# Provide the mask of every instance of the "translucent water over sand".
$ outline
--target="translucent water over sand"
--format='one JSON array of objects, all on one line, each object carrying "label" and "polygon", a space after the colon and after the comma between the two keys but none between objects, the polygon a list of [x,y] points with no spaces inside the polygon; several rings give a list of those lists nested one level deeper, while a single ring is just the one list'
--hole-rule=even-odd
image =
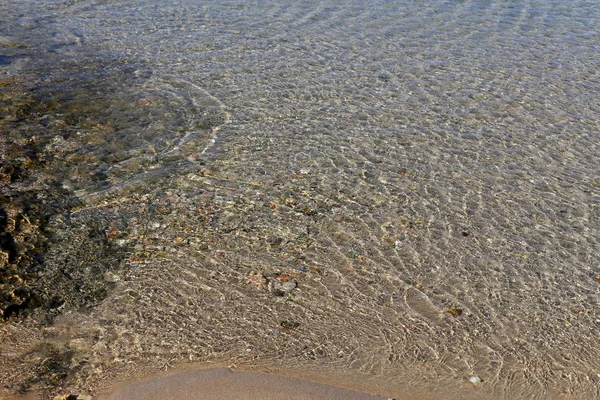
[{"label": "translucent water over sand", "polygon": [[[45,390],[47,394],[96,391],[114,382],[179,366],[216,364],[275,369],[310,378],[343,374],[345,385],[389,397],[410,394],[452,399],[600,399],[600,287],[599,224],[600,6],[593,1],[331,2],[207,2],[184,0],[170,4],[153,0],[125,1],[14,1],[0,5],[0,88],[3,92],[0,149],[3,167],[2,225],[15,243],[30,241],[37,217],[44,243],[41,268],[3,284],[13,293],[21,284],[39,292],[30,309],[15,311],[1,326],[0,380],[7,391]],[[33,246],[11,249],[9,265]],[[26,296],[13,296],[18,306]]]}]

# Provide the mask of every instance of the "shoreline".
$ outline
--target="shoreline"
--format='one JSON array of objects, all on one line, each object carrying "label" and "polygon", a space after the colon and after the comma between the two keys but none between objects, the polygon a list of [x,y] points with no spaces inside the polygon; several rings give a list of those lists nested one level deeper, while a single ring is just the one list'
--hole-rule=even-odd
[{"label": "shoreline", "polygon": [[149,400],[169,398],[186,399],[196,399],[200,396],[216,400],[235,399],[239,400],[248,399],[283,400],[330,400],[340,399],[357,400],[386,400],[390,397],[371,394],[328,384],[319,383],[299,378],[246,370],[233,370],[229,368],[210,368],[212,369],[179,371],[170,374],[118,385],[113,390],[93,397],[94,400],[118,400],[123,399],[138,400]]},{"label": "shoreline", "polygon": [[168,371],[137,374],[117,374],[113,383],[96,386],[91,392],[62,390],[54,393],[45,390],[26,393],[19,396],[4,397],[0,394],[0,399],[25,400],[157,400],[168,398],[183,400],[207,399],[216,400],[253,400],[257,399],[272,400],[431,400],[442,400],[438,396],[404,392],[396,385],[387,384],[374,376],[361,375],[347,371],[340,371],[325,369],[306,371],[283,370],[248,366],[228,367],[223,364],[211,364],[202,366],[176,367]]}]

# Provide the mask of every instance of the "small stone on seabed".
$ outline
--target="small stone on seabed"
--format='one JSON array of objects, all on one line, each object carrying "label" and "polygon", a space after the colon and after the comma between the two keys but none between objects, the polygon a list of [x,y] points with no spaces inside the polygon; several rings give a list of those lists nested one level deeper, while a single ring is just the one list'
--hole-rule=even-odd
[{"label": "small stone on seabed", "polygon": [[297,264],[293,266],[293,268],[299,271],[305,272],[308,271],[309,268],[308,267],[306,264]]},{"label": "small stone on seabed", "polygon": [[250,273],[252,274],[246,276],[245,279],[245,284],[254,286],[257,288],[262,288],[267,286],[267,279],[260,273]]},{"label": "small stone on seabed", "polygon": [[113,273],[107,271],[107,272],[104,273],[104,280],[105,282],[114,283],[118,282],[122,279],[119,276]]},{"label": "small stone on seabed", "polygon": [[277,278],[273,279],[269,279],[268,284],[269,289],[271,293],[277,296],[283,296],[294,289],[298,286],[297,280],[287,276],[286,274],[283,279],[284,274],[280,274]]}]

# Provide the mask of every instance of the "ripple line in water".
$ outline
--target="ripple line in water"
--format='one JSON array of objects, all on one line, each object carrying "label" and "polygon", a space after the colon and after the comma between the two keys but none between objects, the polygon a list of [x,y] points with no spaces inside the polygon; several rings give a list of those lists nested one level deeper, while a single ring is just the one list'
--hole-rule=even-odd
[{"label": "ripple line in water", "polygon": [[[186,170],[197,165],[197,159],[215,145],[219,128],[230,121],[230,115],[221,101],[199,86],[174,76],[151,77],[152,78],[130,92],[120,93],[124,103],[112,108],[103,118],[122,122],[120,127],[104,138],[99,146],[93,146],[97,155],[99,150],[104,153],[95,168],[104,178],[99,184],[87,185],[78,189],[76,193],[79,199],[87,203],[94,203],[107,196],[124,190],[129,191],[167,177],[182,170]],[[79,143],[74,151],[80,153],[88,153],[91,143]]]}]

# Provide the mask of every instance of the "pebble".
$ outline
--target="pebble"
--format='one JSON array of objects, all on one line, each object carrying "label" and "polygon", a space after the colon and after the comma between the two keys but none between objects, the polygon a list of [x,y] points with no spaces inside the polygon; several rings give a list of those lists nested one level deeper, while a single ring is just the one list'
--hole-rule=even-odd
[{"label": "pebble", "polygon": [[296,279],[291,279],[287,281],[283,282],[277,279],[269,279],[268,287],[272,294],[276,296],[284,296],[285,294],[290,292],[297,287],[298,284]]},{"label": "pebble", "polygon": [[293,266],[293,268],[299,271],[305,272],[308,271],[308,266],[305,264],[297,264]]},{"label": "pebble", "polygon": [[118,275],[108,271],[104,273],[104,280],[105,282],[114,283],[121,281],[121,277]]}]

